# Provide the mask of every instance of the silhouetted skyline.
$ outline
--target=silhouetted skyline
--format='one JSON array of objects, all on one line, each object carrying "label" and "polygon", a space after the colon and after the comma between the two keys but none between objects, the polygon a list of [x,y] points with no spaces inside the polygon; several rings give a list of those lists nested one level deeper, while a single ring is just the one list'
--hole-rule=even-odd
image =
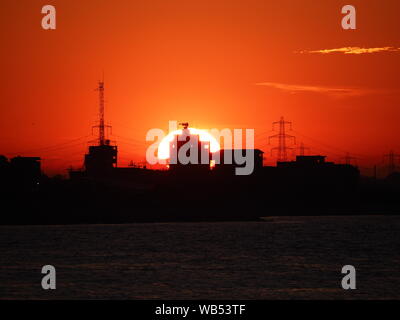
[{"label": "silhouetted skyline", "polygon": [[0,53],[2,68],[0,77],[2,102],[0,113],[0,150],[8,156],[34,156],[40,152],[46,172],[61,173],[70,165],[82,166],[81,156],[91,133],[90,128],[97,118],[97,93],[94,89],[103,72],[107,86],[106,104],[108,121],[115,129],[112,138],[120,144],[120,158],[123,163],[141,162],[146,148],[145,133],[151,128],[167,128],[169,120],[188,121],[196,128],[254,128],[256,132],[256,147],[268,152],[267,138],[271,123],[283,115],[294,124],[301,142],[335,161],[349,152],[358,159],[358,165],[372,168],[392,149],[399,152],[398,124],[400,99],[398,78],[399,70],[399,52],[385,47],[400,48],[398,37],[400,3],[395,0],[385,1],[385,5],[356,0],[352,3],[358,10],[358,30],[343,30],[340,25],[342,1],[330,1],[321,5],[309,0],[271,1],[253,0],[234,3],[227,1],[154,1],[150,3],[120,0],[117,9],[111,1],[91,0],[72,6],[70,1],[57,1],[58,23],[56,30],[44,31],[40,25],[42,1],[32,0],[21,5],[14,1],[1,1],[0,21],[4,50]]}]

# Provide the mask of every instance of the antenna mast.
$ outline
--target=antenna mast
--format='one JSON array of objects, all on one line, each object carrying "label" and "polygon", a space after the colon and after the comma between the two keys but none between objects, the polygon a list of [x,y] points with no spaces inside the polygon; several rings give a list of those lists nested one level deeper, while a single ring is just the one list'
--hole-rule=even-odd
[{"label": "antenna mast", "polygon": [[100,146],[107,145],[109,145],[110,141],[106,137],[106,130],[107,128],[111,128],[111,126],[107,125],[105,125],[105,109],[104,88],[104,80],[100,81],[99,80],[99,84],[96,90],[99,92],[99,124],[93,127],[93,128],[97,128],[99,129],[99,133],[98,142]]},{"label": "antenna mast", "polygon": [[104,145],[105,143],[105,133],[104,114],[104,82],[100,80],[99,85],[97,90],[99,91],[99,143],[100,145]]}]

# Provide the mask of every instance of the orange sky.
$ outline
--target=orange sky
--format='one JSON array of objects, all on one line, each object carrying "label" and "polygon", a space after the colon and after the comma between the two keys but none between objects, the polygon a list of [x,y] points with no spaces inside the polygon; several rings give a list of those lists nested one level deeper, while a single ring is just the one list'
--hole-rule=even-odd
[{"label": "orange sky", "polygon": [[[39,1],[33,0],[2,0],[0,4],[1,64],[0,155],[41,155],[46,172],[61,172],[70,165],[80,166],[97,116],[97,94],[94,90],[104,69],[106,85],[106,120],[111,124],[120,150],[120,164],[144,160],[146,147],[145,136],[149,128],[167,128],[169,120],[187,121],[193,126],[201,128],[254,128],[256,132],[256,146],[269,153],[267,141],[272,122],[278,120],[281,115],[293,122],[294,135],[315,153],[328,154],[329,158],[336,161],[347,151],[357,155],[359,164],[369,166],[382,160],[382,154],[392,149],[399,151],[400,87],[399,83],[400,53],[396,48],[400,48],[400,2],[396,0],[345,1],[283,0],[276,1],[258,0],[181,0],[134,1],[130,0]],[[51,4],[57,8],[57,30],[47,32],[41,28],[41,6]],[[341,6],[353,4],[357,10],[357,30],[344,31],[341,27]],[[369,53],[354,54],[341,51],[328,53],[314,51],[345,47],[378,48],[389,47],[393,49]]]}]

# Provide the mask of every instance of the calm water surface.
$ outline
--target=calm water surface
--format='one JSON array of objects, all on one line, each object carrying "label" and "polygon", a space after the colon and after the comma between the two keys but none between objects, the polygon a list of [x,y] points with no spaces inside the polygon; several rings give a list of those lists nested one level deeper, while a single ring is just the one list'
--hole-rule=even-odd
[{"label": "calm water surface", "polygon": [[[334,217],[273,217],[264,222],[190,223],[171,223],[115,225],[41,226],[0,226],[0,299],[83,299],[257,299],[400,299],[400,217],[388,216]],[[57,272],[57,290],[44,291],[41,287],[41,267],[47,264],[55,265]],[[357,290],[341,290],[341,267],[347,264],[354,265],[357,270]]]}]

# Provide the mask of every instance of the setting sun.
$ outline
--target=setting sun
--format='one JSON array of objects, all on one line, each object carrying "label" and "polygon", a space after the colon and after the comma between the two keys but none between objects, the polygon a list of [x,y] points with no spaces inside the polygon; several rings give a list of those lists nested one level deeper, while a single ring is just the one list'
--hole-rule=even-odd
[{"label": "setting sun", "polygon": [[[170,143],[174,140],[174,136],[183,134],[181,129],[170,132],[167,136],[165,136],[162,140],[159,145],[158,150],[158,159],[169,159],[170,155],[170,149],[169,151]],[[191,134],[199,135],[200,141],[206,142],[210,142],[210,152],[212,153],[216,152],[220,150],[220,146],[218,142],[207,130],[203,130],[194,128],[187,128]]]}]

